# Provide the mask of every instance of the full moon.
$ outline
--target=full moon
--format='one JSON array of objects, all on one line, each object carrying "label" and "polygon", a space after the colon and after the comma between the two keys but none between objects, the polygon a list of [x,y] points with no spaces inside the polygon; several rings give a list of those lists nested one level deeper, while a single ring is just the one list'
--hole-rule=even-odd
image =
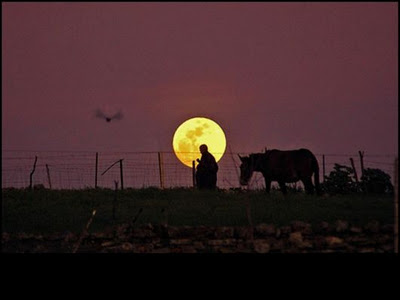
[{"label": "full moon", "polygon": [[196,161],[197,158],[201,158],[201,154],[198,147],[202,144],[206,144],[208,146],[208,150],[215,158],[217,162],[222,158],[226,148],[226,140],[224,132],[220,126],[214,121],[210,119],[202,117],[197,117],[186,120],[177,128],[173,137],[173,149],[178,159],[185,165],[192,168],[192,161]]}]

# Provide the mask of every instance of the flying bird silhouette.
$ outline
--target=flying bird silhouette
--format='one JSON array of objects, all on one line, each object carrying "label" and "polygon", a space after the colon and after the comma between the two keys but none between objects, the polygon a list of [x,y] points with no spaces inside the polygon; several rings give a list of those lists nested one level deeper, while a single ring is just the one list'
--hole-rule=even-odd
[{"label": "flying bird silhouette", "polygon": [[99,118],[104,119],[108,122],[110,122],[112,120],[121,120],[123,117],[123,115],[121,111],[120,111],[115,114],[111,116],[109,116],[104,113],[99,109],[97,109],[96,113],[96,117]]}]

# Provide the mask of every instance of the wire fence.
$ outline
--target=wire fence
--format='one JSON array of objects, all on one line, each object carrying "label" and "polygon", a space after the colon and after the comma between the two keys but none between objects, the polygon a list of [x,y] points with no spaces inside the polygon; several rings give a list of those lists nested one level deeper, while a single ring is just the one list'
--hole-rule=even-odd
[{"label": "wire fence", "polygon": [[[2,150],[2,188],[23,188],[40,184],[47,188],[58,189],[79,189],[99,187],[106,188],[115,188],[116,183],[125,188],[138,188],[157,187],[168,188],[193,186],[193,170],[180,162],[174,152],[98,152],[97,161],[97,181],[96,177],[96,152],[88,151],[36,151]],[[243,156],[251,153],[230,153],[226,152],[218,163],[219,167],[217,186],[224,189],[239,188],[240,161],[238,154]],[[320,167],[320,183],[324,179],[323,169],[327,177],[332,170],[335,163],[350,166],[350,158],[353,158],[358,177],[361,178],[361,160],[358,153],[352,154],[316,154]],[[380,169],[389,175],[393,180],[395,155],[385,154],[371,154],[365,153],[363,158],[364,168]],[[265,185],[262,175],[256,171],[250,181],[249,188],[254,189],[263,189]],[[35,157],[37,157],[37,162],[33,173]],[[107,170],[115,162],[114,166]]]}]

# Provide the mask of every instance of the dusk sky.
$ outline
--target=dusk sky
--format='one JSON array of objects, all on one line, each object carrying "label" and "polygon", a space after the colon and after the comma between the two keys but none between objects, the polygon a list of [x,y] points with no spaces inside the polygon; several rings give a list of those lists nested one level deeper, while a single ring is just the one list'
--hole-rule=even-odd
[{"label": "dusk sky", "polygon": [[[259,152],[265,147],[285,150],[307,148],[316,153],[357,153],[358,149],[370,154],[398,154],[398,2],[333,2],[329,3],[209,2],[158,2],[22,3],[2,2],[2,148],[6,150],[172,151],[172,137],[177,127],[190,117],[203,116],[216,121],[225,132],[228,145],[233,152]],[[96,108],[111,113],[121,110],[124,118],[109,122],[94,117]]]}]

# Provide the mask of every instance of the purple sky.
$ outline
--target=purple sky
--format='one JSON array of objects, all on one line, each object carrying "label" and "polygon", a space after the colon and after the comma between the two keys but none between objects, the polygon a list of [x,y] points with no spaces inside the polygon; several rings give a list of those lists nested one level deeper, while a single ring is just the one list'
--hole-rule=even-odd
[{"label": "purple sky", "polygon": [[[198,116],[208,117],[219,123],[226,133],[227,141],[233,152],[258,152],[265,147],[282,149],[307,148],[316,153],[356,153],[359,149],[371,154],[396,154],[398,148],[398,3],[344,3],[261,3],[196,3],[111,3],[6,3],[2,2],[2,148],[9,150],[172,151],[172,137],[176,128],[188,118]],[[124,115],[123,120],[107,123],[92,116],[98,107],[113,112],[121,108]]]}]

